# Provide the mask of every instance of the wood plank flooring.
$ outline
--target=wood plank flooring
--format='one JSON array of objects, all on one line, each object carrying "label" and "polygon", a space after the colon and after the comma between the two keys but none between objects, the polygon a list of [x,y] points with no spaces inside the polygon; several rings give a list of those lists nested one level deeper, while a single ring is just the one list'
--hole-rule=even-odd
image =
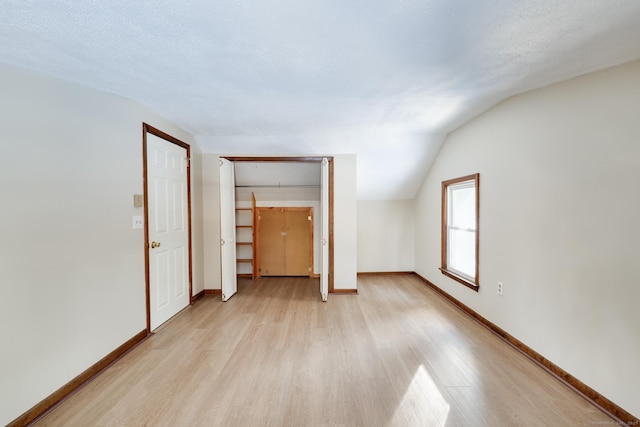
[{"label": "wood plank flooring", "polygon": [[36,423],[40,426],[459,426],[576,426],[615,424],[607,416],[483,328],[413,276],[366,276],[358,279],[359,296],[330,296],[328,303],[321,303],[317,279],[291,278],[266,278],[240,281],[238,294],[225,303],[208,295],[158,329],[156,333]]}]

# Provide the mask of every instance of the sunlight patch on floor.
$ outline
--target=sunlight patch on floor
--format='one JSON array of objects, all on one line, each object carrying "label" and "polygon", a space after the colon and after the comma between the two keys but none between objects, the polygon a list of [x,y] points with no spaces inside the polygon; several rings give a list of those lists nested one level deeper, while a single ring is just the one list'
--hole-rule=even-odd
[{"label": "sunlight patch on floor", "polygon": [[444,398],[433,380],[426,370],[423,365],[420,365],[415,374],[407,390],[388,425],[391,426],[420,426],[424,427],[439,426],[444,426],[448,417],[450,406]]}]

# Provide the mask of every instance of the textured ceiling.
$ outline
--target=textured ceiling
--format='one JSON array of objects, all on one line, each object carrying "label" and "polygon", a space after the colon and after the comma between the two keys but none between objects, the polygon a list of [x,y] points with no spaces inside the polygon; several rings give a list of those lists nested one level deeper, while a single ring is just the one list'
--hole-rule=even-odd
[{"label": "textured ceiling", "polygon": [[634,0],[314,0],[247,0],[99,1],[3,0],[0,4],[0,62],[25,67],[136,100],[193,133],[202,151],[229,154],[358,154],[358,198],[363,199],[413,198],[446,133],[508,96],[610,66],[640,58],[640,1]]}]

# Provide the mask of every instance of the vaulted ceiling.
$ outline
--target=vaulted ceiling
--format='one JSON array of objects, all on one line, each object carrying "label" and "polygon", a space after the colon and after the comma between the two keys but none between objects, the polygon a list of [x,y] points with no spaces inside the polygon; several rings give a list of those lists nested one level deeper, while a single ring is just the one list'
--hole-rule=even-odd
[{"label": "vaulted ceiling", "polygon": [[511,95],[640,58],[640,1],[632,0],[248,0],[173,0],[99,1],[3,0],[0,4],[0,62],[27,68],[129,98],[146,106],[192,133],[203,152],[228,154],[275,155],[357,154],[358,164],[358,197],[362,199],[398,199],[414,197],[447,132]]}]

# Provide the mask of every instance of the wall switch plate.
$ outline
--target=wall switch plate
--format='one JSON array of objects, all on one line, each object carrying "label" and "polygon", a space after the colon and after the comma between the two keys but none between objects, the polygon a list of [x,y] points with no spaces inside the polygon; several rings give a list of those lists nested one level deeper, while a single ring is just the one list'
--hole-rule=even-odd
[{"label": "wall switch plate", "polygon": [[134,204],[134,208],[138,208],[143,207],[144,203],[143,195],[141,194],[134,194],[133,197]]},{"label": "wall switch plate", "polygon": [[142,216],[133,216],[133,229],[142,229],[143,227],[144,221],[144,217]]},{"label": "wall switch plate", "polygon": [[497,292],[499,295],[503,295],[503,283],[501,282],[497,282]]}]

